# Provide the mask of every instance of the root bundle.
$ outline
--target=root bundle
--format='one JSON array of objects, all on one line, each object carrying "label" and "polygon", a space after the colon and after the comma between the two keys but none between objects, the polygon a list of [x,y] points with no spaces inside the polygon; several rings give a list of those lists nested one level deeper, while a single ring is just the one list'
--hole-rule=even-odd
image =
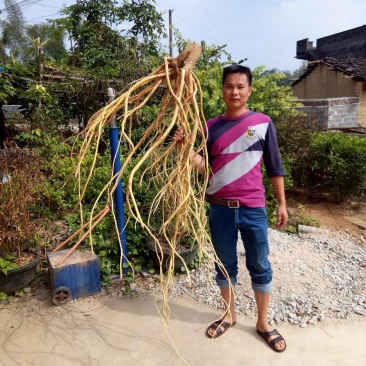
[{"label": "root bundle", "polygon": [[[111,179],[100,195],[107,192],[109,199],[113,204],[113,193],[116,188],[116,183],[127,170],[129,179],[123,181],[124,190],[129,219],[135,220],[147,232],[154,242],[162,267],[163,253],[162,242],[167,245],[171,254],[166,273],[159,271],[165,303],[163,314],[166,320],[169,316],[169,309],[166,299],[168,289],[173,277],[174,257],[179,255],[178,250],[182,239],[186,238],[197,243],[202,251],[202,245],[210,240],[206,230],[206,214],[204,196],[207,183],[207,174],[200,176],[193,168],[190,158],[190,153],[196,140],[200,142],[194,147],[196,152],[206,155],[205,138],[203,127],[204,116],[199,105],[202,104],[200,85],[192,70],[201,53],[201,47],[193,42],[176,58],[166,57],[163,64],[147,76],[128,85],[127,90],[119,95],[115,100],[99,111],[91,118],[84,133],[84,139],[80,153],[77,174],[80,173],[83,160],[91,145],[99,144],[105,127],[116,117],[120,131],[120,142],[124,142],[128,147],[128,153],[123,158],[123,167],[114,177],[111,173]],[[132,134],[138,113],[165,87],[165,91],[161,99],[159,111],[156,118],[143,132],[139,141],[134,143]],[[136,185],[140,184],[147,179],[155,195],[149,205],[148,215],[143,215],[135,196]],[[179,151],[170,139],[176,128],[182,128],[190,137]],[[88,181],[80,190],[80,202],[88,186]],[[94,167],[97,156],[97,149],[95,149]],[[92,174],[92,169],[89,174],[89,180]]]}]

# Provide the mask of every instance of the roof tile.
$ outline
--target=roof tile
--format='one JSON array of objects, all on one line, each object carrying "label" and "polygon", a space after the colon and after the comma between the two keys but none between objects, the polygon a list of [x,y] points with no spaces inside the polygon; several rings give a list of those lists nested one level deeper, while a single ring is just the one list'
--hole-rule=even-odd
[{"label": "roof tile", "polygon": [[333,69],[346,74],[358,81],[366,81],[366,57],[340,57],[326,57],[320,60],[314,61],[309,61],[307,68],[303,74],[291,85],[294,86],[309,75],[310,75],[315,68],[317,66],[321,63],[325,64]]}]

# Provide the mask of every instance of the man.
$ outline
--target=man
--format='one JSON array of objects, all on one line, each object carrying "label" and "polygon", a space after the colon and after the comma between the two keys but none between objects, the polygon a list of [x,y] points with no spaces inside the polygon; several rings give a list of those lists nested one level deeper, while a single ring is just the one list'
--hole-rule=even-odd
[{"label": "man", "polygon": [[[277,216],[277,224],[281,229],[286,225],[288,218],[285,200],[284,185],[284,172],[278,147],[275,129],[270,117],[260,113],[255,113],[247,109],[246,105],[252,91],[252,75],[249,68],[239,65],[232,65],[223,69],[223,97],[226,107],[225,113],[207,121],[205,128],[209,165],[211,169],[207,191],[207,196],[210,203],[209,223],[212,242],[216,253],[222,265],[216,264],[216,280],[226,307],[225,317],[211,324],[205,333],[211,338],[217,338],[236,323],[233,286],[237,283],[238,264],[237,253],[238,232],[240,232],[245,248],[247,268],[250,274],[258,311],[258,317],[256,325],[257,333],[263,338],[275,352],[283,352],[286,347],[285,341],[280,334],[269,325],[267,317],[272,287],[272,269],[267,257],[269,253],[267,216],[265,206],[265,197],[261,169],[262,160],[278,201]],[[201,173],[205,173],[204,157],[192,151],[191,157],[194,167]],[[185,137],[184,130],[178,129],[172,138],[180,149]]]}]

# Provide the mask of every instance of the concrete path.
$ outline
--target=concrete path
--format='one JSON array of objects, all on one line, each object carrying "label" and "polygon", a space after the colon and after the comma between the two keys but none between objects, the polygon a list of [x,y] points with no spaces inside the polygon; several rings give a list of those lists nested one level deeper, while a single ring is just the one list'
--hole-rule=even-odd
[{"label": "concrete path", "polygon": [[213,341],[204,336],[205,329],[209,322],[220,315],[217,311],[195,301],[189,297],[170,300],[171,317],[166,329],[158,313],[162,303],[161,299],[156,299],[152,293],[139,295],[135,297],[111,297],[100,295],[87,297],[61,306],[53,306],[46,292],[42,298],[34,298],[15,304],[0,304],[0,365],[8,366],[19,365],[82,366],[86,365],[127,366],[175,366],[187,364],[197,366],[213,365],[288,366],[329,366],[366,365],[366,321],[355,324],[338,323],[310,326],[303,328],[287,325],[278,329],[287,341],[287,349],[283,354],[278,354],[271,350],[255,332],[254,321],[245,316],[239,316],[237,324],[223,336]]}]

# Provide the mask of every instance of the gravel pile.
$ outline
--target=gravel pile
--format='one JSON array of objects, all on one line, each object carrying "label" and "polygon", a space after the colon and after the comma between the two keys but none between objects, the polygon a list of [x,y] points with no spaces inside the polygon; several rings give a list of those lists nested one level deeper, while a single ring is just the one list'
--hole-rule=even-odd
[{"label": "gravel pile", "polygon": [[[301,227],[300,235],[287,233],[269,229],[270,249],[270,260],[274,271],[273,282],[273,290],[269,312],[269,317],[271,324],[280,324],[287,323],[304,327],[308,324],[314,324],[332,319],[343,319],[354,321],[361,318],[366,320],[366,249],[355,244],[350,236],[345,233],[335,232],[307,227]],[[213,308],[222,309],[223,304],[214,281],[215,268],[211,265],[203,266],[198,270],[191,271],[189,283],[187,276],[177,276],[169,291],[170,296],[175,297],[187,294],[198,301],[204,303]],[[249,276],[246,269],[244,247],[239,239],[238,251],[240,268],[238,280],[238,284],[235,288],[236,304],[236,313],[256,317],[256,307]]]}]

